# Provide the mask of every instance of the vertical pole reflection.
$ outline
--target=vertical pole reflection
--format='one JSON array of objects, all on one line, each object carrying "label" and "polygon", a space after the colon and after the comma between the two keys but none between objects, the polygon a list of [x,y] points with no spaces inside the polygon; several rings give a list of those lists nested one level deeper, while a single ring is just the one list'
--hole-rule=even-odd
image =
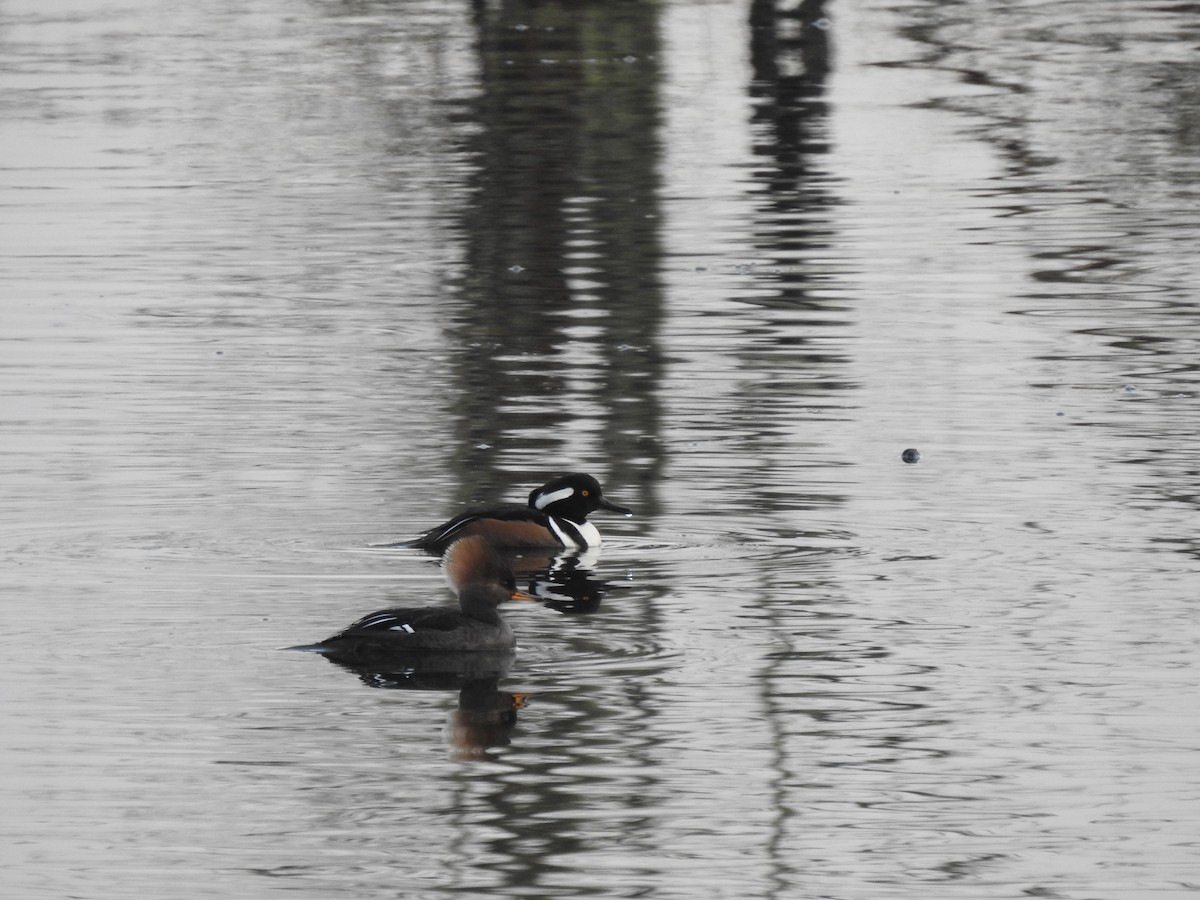
[{"label": "vertical pole reflection", "polygon": [[[455,440],[449,463],[469,496],[488,500],[491,489],[512,480],[501,471],[544,474],[568,466],[593,469],[611,484],[652,483],[658,465],[656,388],[661,362],[657,341],[662,302],[657,272],[658,5],[633,2],[589,3],[548,0],[474,2],[481,89],[464,113],[477,128],[462,149],[472,165],[471,193],[460,222],[465,252],[450,329]],[[646,497],[635,497],[640,514],[646,510]]]},{"label": "vertical pole reflection", "polygon": [[[792,372],[816,375],[839,361],[808,345],[805,335],[819,322],[827,332],[833,323],[808,292],[812,275],[808,260],[829,242],[829,226],[823,210],[833,203],[815,160],[829,151],[825,138],[828,110],[824,97],[830,68],[829,31],[825,0],[804,0],[795,5],[783,0],[750,0],[751,59],[754,73],[749,92],[755,103],[756,155],[763,163],[756,166],[756,246],[767,256],[783,266],[775,285],[776,295],[762,304],[784,311],[774,321],[775,347],[794,359]],[[768,896],[777,898],[795,890],[804,865],[789,845],[789,823],[798,806],[788,787],[802,783],[794,753],[794,710],[778,698],[791,694],[796,675],[788,669],[797,655],[791,647],[764,660],[757,680],[772,752],[774,815],[764,852],[769,865]],[[762,410],[765,424],[780,405],[777,399],[757,396],[749,385],[745,405]],[[763,611],[776,621],[778,635],[788,634],[782,620],[792,612],[768,605]],[[797,380],[793,403],[824,403],[823,398],[804,397],[812,388]],[[761,594],[766,597],[787,595],[800,585],[781,591],[778,586],[766,584]],[[769,494],[758,499],[757,506],[767,512],[778,504]],[[843,387],[828,379],[812,378],[825,392]]]},{"label": "vertical pole reflection", "polygon": [[[647,487],[658,481],[658,391],[663,363],[659,342],[663,302],[659,274],[659,4],[627,0],[474,0],[481,90],[464,114],[477,128],[462,148],[472,167],[471,194],[461,220],[464,260],[448,331],[453,353],[454,448],[448,463],[469,496],[484,499],[516,469],[532,476],[544,467],[588,468],[637,510],[637,523],[654,515]],[[462,773],[463,835],[478,835],[481,823],[490,826],[472,858],[489,860],[488,873],[510,892],[544,891],[584,849],[598,777],[593,773],[572,771],[571,759],[594,767],[594,751],[573,732],[577,718],[548,715],[536,754],[486,780]],[[634,808],[650,790],[641,774],[630,784],[608,785],[621,808]],[[580,700],[592,725],[601,729],[607,712],[592,699]],[[619,713],[641,720],[645,711],[633,705]]]},{"label": "vertical pole reflection", "polygon": [[828,107],[825,97],[827,78],[830,70],[829,23],[825,0],[804,0],[794,7],[782,8],[782,0],[751,0],[750,26],[753,78],[749,93],[755,104],[754,124],[757,132],[755,155],[767,162],[755,174],[759,189],[770,202],[760,214],[760,247],[780,263],[794,263],[826,236],[821,229],[808,226],[810,218],[823,219],[819,211],[830,204],[819,168],[812,163],[829,151],[825,136]]}]

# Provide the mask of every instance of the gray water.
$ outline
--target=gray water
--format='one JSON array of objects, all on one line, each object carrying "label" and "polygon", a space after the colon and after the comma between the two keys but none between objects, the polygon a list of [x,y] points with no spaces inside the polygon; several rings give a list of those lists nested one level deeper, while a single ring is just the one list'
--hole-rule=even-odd
[{"label": "gray water", "polygon": [[[829,2],[777,20],[751,1],[623,3],[16,0],[0,4],[0,533],[3,710],[0,888],[19,898],[491,897],[1164,899],[1200,891],[1200,710],[1196,620],[1200,314],[1200,17],[1188,2]],[[521,499],[548,475],[590,470],[635,517],[595,516],[607,542],[589,575],[591,607],[513,604],[519,650],[501,680],[420,690],[278,648],[319,639],[383,605],[450,602],[435,560],[382,544],[407,537],[473,502]]]}]

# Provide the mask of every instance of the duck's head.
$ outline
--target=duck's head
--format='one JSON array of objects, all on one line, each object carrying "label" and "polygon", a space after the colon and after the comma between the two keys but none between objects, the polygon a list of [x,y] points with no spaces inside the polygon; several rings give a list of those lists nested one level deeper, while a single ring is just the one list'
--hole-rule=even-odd
[{"label": "duck's head", "polygon": [[447,549],[443,562],[443,571],[452,588],[458,596],[463,610],[491,609],[508,600],[535,600],[538,599],[517,589],[514,574],[509,566],[483,536],[474,535],[456,541]]},{"label": "duck's head", "polygon": [[607,500],[597,479],[587,474],[575,473],[562,476],[547,483],[531,492],[528,503],[534,509],[581,524],[585,522],[589,513],[603,509],[629,516],[633,514],[630,509]]}]

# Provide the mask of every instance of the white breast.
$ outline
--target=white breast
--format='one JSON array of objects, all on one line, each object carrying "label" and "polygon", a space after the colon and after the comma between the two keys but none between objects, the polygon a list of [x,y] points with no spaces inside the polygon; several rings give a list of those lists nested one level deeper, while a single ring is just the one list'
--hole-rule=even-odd
[{"label": "white breast", "polygon": [[602,542],[601,536],[597,528],[589,521],[578,527],[584,542],[584,547],[598,547]]}]

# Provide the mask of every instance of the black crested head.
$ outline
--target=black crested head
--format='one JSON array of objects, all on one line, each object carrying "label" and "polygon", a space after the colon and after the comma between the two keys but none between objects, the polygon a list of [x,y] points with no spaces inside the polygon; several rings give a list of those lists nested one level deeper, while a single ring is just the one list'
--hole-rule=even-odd
[{"label": "black crested head", "polygon": [[554,516],[568,519],[580,524],[585,522],[588,514],[600,508],[627,515],[633,515],[630,509],[611,502],[604,498],[602,487],[597,479],[585,473],[572,473],[558,477],[531,492],[529,499],[530,507]]}]

